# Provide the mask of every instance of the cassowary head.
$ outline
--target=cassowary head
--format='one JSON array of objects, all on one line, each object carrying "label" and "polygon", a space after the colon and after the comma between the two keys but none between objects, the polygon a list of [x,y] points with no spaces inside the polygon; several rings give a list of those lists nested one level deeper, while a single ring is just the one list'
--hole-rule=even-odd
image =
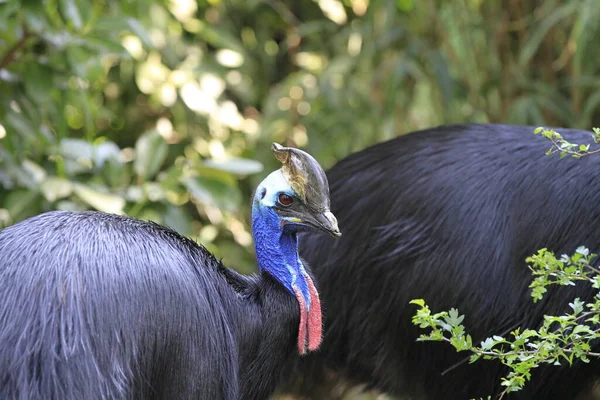
[{"label": "cassowary head", "polygon": [[313,282],[303,266],[298,254],[297,232],[301,230],[318,230],[337,236],[341,235],[336,219],[330,210],[329,188],[326,176],[322,168],[314,158],[305,152],[298,149],[283,147],[275,143],[271,146],[277,159],[283,163],[282,168],[268,175],[261,183],[255,193],[252,208],[252,224],[257,260],[261,271],[269,273],[297,298],[300,306],[300,324],[298,338],[298,346],[300,353],[316,349],[321,341],[321,315],[319,298]]}]

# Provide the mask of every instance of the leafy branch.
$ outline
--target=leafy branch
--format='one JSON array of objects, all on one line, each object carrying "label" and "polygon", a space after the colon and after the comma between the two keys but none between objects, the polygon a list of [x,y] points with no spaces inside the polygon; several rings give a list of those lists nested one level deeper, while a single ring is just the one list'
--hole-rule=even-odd
[{"label": "leafy branch", "polygon": [[[551,155],[555,153],[560,153],[560,160],[568,155],[574,158],[580,158],[594,154],[600,153],[600,149],[590,150],[591,144],[577,144],[571,143],[564,139],[561,134],[551,129],[546,129],[542,127],[535,128],[534,134],[542,133],[542,136],[549,140],[552,144],[551,148],[546,153],[546,155]],[[592,138],[595,144],[600,144],[600,128],[593,128]]]},{"label": "leafy branch", "polygon": [[[544,316],[543,325],[538,329],[515,329],[506,337],[495,335],[484,340],[478,345],[473,345],[473,340],[462,323],[464,318],[456,309],[436,313],[432,312],[421,298],[410,302],[420,307],[412,319],[413,323],[423,329],[430,329],[429,334],[422,334],[417,341],[440,341],[449,343],[458,351],[470,351],[472,354],[469,360],[471,364],[480,359],[497,359],[510,370],[501,383],[505,388],[498,398],[502,399],[506,393],[520,391],[531,378],[531,370],[542,364],[562,365],[566,363],[570,365],[577,360],[588,363],[590,357],[600,357],[600,353],[591,351],[591,342],[600,338],[600,328],[596,328],[600,320],[600,298],[596,296],[594,301],[586,304],[577,297],[570,305],[571,312],[558,316]],[[535,303],[544,297],[548,286],[555,285],[565,286],[574,285],[576,281],[585,281],[596,289],[600,289],[600,279],[599,270],[591,264],[597,255],[590,254],[588,248],[580,247],[572,256],[562,255],[559,259],[550,251],[543,249],[526,260],[535,278],[530,285],[532,298]]]},{"label": "leafy branch", "polygon": [[23,35],[0,59],[0,69],[2,69],[8,65],[15,60],[17,53],[24,48],[28,41],[33,35],[23,26]]},{"label": "leafy branch", "polygon": [[[502,399],[507,393],[521,390],[531,378],[531,370],[542,364],[562,365],[564,362],[570,365],[575,361],[589,362],[589,357],[600,357],[600,353],[591,351],[590,342],[600,338],[600,294],[598,292],[593,302],[585,304],[579,297],[569,304],[572,311],[561,316],[544,316],[543,325],[538,329],[516,329],[510,332],[508,338],[499,335],[495,335],[482,341],[480,345],[474,347],[472,339],[462,324],[464,317],[455,309],[433,314],[422,298],[410,302],[420,307],[412,319],[413,323],[423,329],[430,329],[430,333],[421,335],[417,341],[440,341],[449,343],[458,351],[468,351],[472,353],[468,362],[472,363],[480,359],[496,359],[509,368],[508,374],[503,378],[501,383],[505,388],[497,398]],[[579,247],[572,256],[563,255],[559,258],[546,249],[540,249],[537,254],[525,259],[534,278],[530,286],[533,303],[541,300],[547,291],[547,287],[552,285],[573,286],[578,281],[583,281],[600,291],[600,270],[591,263],[597,257],[584,247]],[[600,149],[590,150],[591,144],[571,144],[560,134],[551,129],[540,127],[533,132],[547,138],[552,144],[546,155],[559,153],[561,159],[569,155],[574,158],[580,158],[594,154],[600,153]],[[592,138],[596,144],[600,144],[600,128],[594,128]]]}]

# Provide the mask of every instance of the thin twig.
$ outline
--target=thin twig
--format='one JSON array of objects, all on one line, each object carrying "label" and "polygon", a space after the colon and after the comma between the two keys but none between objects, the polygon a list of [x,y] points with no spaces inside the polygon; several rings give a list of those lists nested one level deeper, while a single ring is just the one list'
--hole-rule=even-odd
[{"label": "thin twig", "polygon": [[503,399],[506,394],[507,394],[509,389],[510,389],[510,386],[507,387],[499,394],[498,399],[499,400]]},{"label": "thin twig", "polygon": [[[473,348],[469,351],[482,356],[499,357],[505,357],[511,355],[523,355],[521,354],[530,355],[534,355],[538,353],[539,349],[534,350],[512,351],[505,352],[499,351],[489,351],[481,350]],[[587,355],[593,357],[599,357],[600,353],[592,352],[582,352],[582,354]],[[568,348],[560,349],[565,353],[571,354],[576,351],[572,348]],[[451,340],[443,336],[442,341],[452,344]]]},{"label": "thin twig", "polygon": [[594,273],[598,275],[600,275],[600,269],[593,267],[592,266],[588,264],[587,267],[589,269]]},{"label": "thin twig", "polygon": [[591,151],[581,152],[569,150],[566,150],[560,147],[558,141],[552,140],[551,141],[553,148],[552,153],[560,152],[564,152],[570,155],[575,155],[579,157],[580,158],[591,155],[595,154],[600,153],[600,149],[595,150]]},{"label": "thin twig", "polygon": [[0,60],[0,69],[2,69],[15,60],[16,55],[26,44],[28,40],[32,35],[24,28],[23,31],[23,35],[21,39],[11,48],[8,51]]},{"label": "thin twig", "polygon": [[[466,357],[462,360],[445,369],[441,374],[441,376],[442,376],[448,373],[467,362],[471,359],[469,355],[468,357]],[[515,324],[510,328],[501,333],[500,336],[503,336],[508,334],[515,329],[519,327],[520,324]]]}]

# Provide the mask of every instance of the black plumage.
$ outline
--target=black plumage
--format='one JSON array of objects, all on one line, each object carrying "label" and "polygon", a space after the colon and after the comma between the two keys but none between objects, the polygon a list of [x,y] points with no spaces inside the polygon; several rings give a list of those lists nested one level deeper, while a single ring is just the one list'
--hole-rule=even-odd
[{"label": "black plumage", "polygon": [[[327,312],[323,350],[303,360],[286,388],[315,399],[332,398],[330,383],[342,377],[397,395],[408,395],[417,400],[469,399],[496,395],[501,391],[500,378],[508,371],[495,361],[479,361],[475,364],[461,363],[469,354],[457,352],[447,343],[415,342],[421,330],[410,322],[416,307],[408,304],[411,299],[424,298],[435,312],[457,306],[466,317],[464,323],[476,341],[517,327],[539,327],[544,314],[560,314],[569,310],[568,302],[577,296],[588,302],[597,291],[586,285],[550,288],[543,301],[533,304],[528,287],[532,278],[524,260],[545,246],[559,254],[573,252],[580,245],[589,247],[592,252],[600,253],[600,193],[596,185],[600,176],[600,157],[592,156],[577,160],[545,156],[550,143],[533,133],[534,127],[468,124],[444,126],[409,134],[358,152],[339,162],[327,174],[330,183],[332,210],[344,228],[344,235],[337,243],[327,238],[301,237],[302,255],[313,266]],[[588,365],[578,362],[572,367],[543,366],[537,369],[523,391],[507,395],[505,399],[563,400],[585,395],[599,372],[597,359]],[[575,143],[592,143],[589,132],[559,129],[566,139]]]}]

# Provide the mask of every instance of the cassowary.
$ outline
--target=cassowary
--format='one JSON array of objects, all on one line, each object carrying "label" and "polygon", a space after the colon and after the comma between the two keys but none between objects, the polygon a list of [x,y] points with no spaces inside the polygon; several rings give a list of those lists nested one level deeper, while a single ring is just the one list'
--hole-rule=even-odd
[{"label": "cassowary", "polygon": [[252,204],[252,225],[260,276],[245,277],[227,269],[204,248],[168,228],[126,217],[94,212],[48,212],[13,225],[0,232],[0,398],[20,400],[31,399],[67,400],[100,399],[266,399],[280,378],[282,365],[302,353],[316,349],[321,343],[321,315],[319,298],[307,267],[298,256],[297,231],[314,229],[340,235],[335,217],[330,211],[327,178],[319,165],[308,153],[274,144],[275,155],[283,164],[282,168],[270,174],[256,190]]},{"label": "cassowary", "polygon": [[[301,360],[294,381],[286,387],[314,399],[333,398],[327,377],[340,378],[414,400],[459,400],[493,396],[502,391],[501,378],[508,371],[495,361],[464,362],[470,354],[457,352],[447,343],[417,342],[417,337],[424,332],[410,322],[417,308],[408,301],[423,297],[434,312],[458,307],[475,342],[495,334],[505,334],[516,327],[540,327],[544,314],[559,315],[571,310],[568,305],[576,296],[588,303],[597,291],[585,284],[574,287],[550,287],[543,301],[533,304],[528,286],[533,279],[524,259],[545,247],[559,254],[572,254],[578,246],[587,246],[593,252],[600,253],[600,156],[577,159],[545,156],[548,142],[533,134],[534,127],[468,124],[437,127],[399,137],[348,156],[328,171],[333,212],[345,231],[339,241],[300,235],[301,254],[313,268],[327,312],[322,350]],[[509,394],[504,399],[551,400],[573,399],[586,394],[600,370],[597,359],[588,365],[577,362],[572,368],[549,366],[537,368],[523,391]],[[591,143],[590,133],[562,128],[563,137],[574,143]],[[593,351],[600,351],[600,343],[595,343]]]}]

